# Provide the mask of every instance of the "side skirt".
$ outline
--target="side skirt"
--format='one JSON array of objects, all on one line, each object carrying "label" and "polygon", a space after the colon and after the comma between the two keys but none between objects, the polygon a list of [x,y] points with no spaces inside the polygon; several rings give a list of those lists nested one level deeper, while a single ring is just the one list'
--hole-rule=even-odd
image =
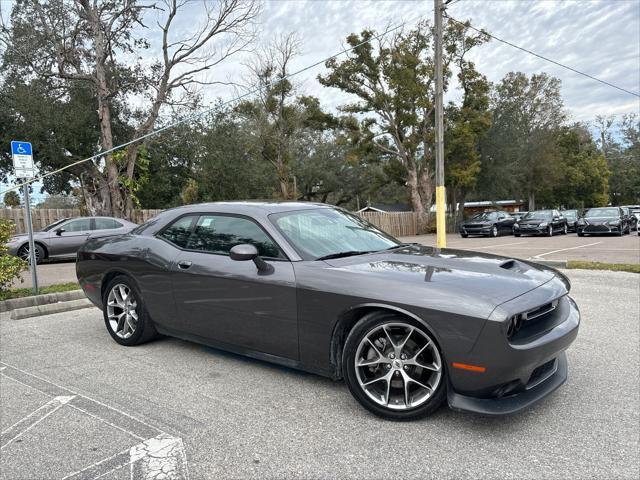
[{"label": "side skirt", "polygon": [[334,371],[314,368],[303,364],[296,360],[249,349],[192,334],[167,329],[156,324],[156,329],[160,334],[196,343],[220,350],[263,361],[302,371],[337,380]]}]

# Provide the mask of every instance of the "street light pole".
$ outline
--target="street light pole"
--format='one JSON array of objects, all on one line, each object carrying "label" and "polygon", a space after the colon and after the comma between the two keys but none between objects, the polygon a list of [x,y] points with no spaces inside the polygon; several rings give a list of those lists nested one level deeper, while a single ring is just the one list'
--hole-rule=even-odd
[{"label": "street light pole", "polygon": [[434,0],[435,50],[435,125],[436,169],[436,208],[437,248],[446,248],[445,192],[444,179],[444,149],[443,126],[443,68],[442,64],[443,46],[443,0]]}]

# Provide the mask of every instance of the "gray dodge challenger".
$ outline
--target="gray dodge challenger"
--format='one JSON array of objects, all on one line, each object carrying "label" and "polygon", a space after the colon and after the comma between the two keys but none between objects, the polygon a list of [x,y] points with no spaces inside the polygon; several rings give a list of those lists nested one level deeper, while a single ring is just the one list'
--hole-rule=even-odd
[{"label": "gray dodge challenger", "polygon": [[87,297],[103,311],[106,328],[115,341],[126,347],[143,343],[161,333],[345,381],[356,400],[373,413],[389,419],[406,420],[429,415],[446,400],[450,408],[492,415],[514,413],[545,397],[567,380],[566,350],[577,336],[580,314],[569,294],[570,284],[566,277],[556,270],[520,260],[467,251],[404,244],[347,211],[329,205],[294,202],[227,202],[193,205],[168,210],[126,234],[91,237],[77,253],[77,276]]}]

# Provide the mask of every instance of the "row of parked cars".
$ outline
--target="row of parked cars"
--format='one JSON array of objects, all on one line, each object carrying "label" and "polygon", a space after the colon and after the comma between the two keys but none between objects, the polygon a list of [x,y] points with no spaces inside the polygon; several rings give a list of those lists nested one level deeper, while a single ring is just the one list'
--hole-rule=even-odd
[{"label": "row of parked cars", "polygon": [[459,233],[464,238],[473,235],[490,236],[494,237],[506,234],[518,237],[525,235],[541,235],[550,236],[575,232],[579,236],[598,234],[614,234],[620,236],[636,231],[640,236],[638,225],[640,218],[640,206],[625,206],[623,207],[600,207],[587,209],[582,212],[575,210],[563,210],[549,209],[526,212],[509,212],[498,210],[487,211],[477,214],[460,224]]}]

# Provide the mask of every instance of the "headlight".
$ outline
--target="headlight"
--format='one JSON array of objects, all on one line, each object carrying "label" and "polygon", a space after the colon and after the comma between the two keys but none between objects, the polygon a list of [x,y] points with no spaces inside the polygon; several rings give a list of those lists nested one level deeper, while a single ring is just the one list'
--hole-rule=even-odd
[{"label": "headlight", "polygon": [[519,228],[519,224],[518,223],[514,223],[513,227],[515,228]]},{"label": "headlight", "polygon": [[539,227],[545,227],[549,224],[547,222],[543,222],[539,224]]}]

